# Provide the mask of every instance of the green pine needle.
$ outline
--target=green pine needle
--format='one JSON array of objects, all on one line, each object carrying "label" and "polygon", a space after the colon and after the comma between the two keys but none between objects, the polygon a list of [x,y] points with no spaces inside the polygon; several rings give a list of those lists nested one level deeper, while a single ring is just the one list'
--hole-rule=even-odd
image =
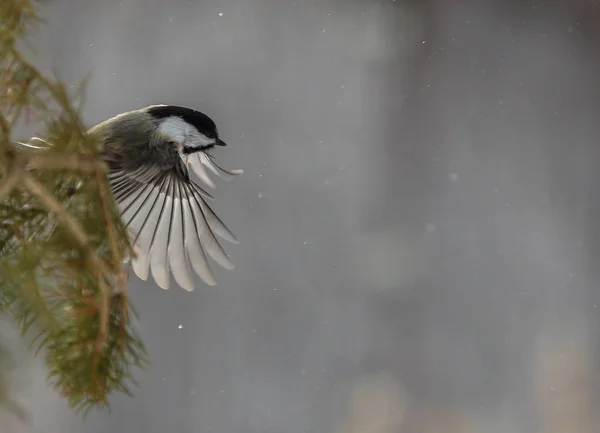
[{"label": "green pine needle", "polygon": [[[81,89],[71,95],[62,83],[46,77],[29,62],[18,48],[25,41],[26,32],[39,22],[32,0],[1,0],[0,8],[0,312],[8,312],[43,356],[48,369],[50,382],[75,409],[86,411],[95,407],[105,407],[111,394],[115,392],[131,393],[127,384],[135,384],[131,377],[133,368],[143,368],[146,364],[145,350],[132,325],[132,310],[127,294],[123,259],[132,254],[128,235],[112,196],[97,144],[89,137],[73,101],[81,99]],[[53,144],[51,149],[43,151],[17,148],[12,144],[20,139],[12,136],[15,124],[32,120],[45,124],[39,135]]]}]

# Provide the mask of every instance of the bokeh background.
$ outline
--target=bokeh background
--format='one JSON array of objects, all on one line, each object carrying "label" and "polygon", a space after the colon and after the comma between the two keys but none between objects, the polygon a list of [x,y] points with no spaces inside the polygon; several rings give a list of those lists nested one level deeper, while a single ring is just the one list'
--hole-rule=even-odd
[{"label": "bokeh background", "polygon": [[246,173],[232,184],[218,183],[215,209],[239,237],[240,246],[225,245],[238,265],[233,272],[217,270],[218,286],[188,293],[176,287],[166,293],[150,282],[132,280],[130,291],[141,317],[141,331],[151,355],[152,367],[140,375],[135,399],[116,395],[111,412],[94,412],[83,422],[46,386],[42,368],[22,352],[14,372],[21,399],[32,412],[32,424],[22,425],[0,415],[0,431],[62,433],[144,432],[213,433],[590,433],[600,431],[595,411],[600,401],[598,375],[600,215],[599,199],[600,11],[597,0],[201,0],[52,0],[41,11],[47,21],[33,41],[38,50],[37,65],[74,86],[89,72],[84,118],[90,125],[123,111],[158,103],[185,105],[205,111],[215,119],[229,147],[218,150],[217,159],[225,168],[243,168]]}]

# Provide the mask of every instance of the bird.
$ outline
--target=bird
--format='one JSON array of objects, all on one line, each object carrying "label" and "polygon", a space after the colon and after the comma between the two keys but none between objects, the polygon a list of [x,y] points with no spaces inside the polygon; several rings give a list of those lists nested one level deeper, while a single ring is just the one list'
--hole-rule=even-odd
[{"label": "bird", "polygon": [[[209,151],[217,146],[222,147],[227,145],[220,137],[215,122],[206,114],[194,109],[180,106],[158,104],[122,113],[97,124],[86,132],[100,144],[104,161],[108,168],[107,177],[122,220],[130,231],[135,255],[129,259],[134,273],[145,282],[150,274],[161,289],[170,289],[170,275],[183,290],[193,291],[195,286],[192,270],[209,286],[217,285],[208,257],[226,269],[233,269],[234,265],[218,238],[237,244],[238,240],[206,201],[215,198],[190,177],[190,169],[209,187],[216,188],[205,168],[227,181],[243,173],[243,169],[227,170],[217,165]],[[26,143],[19,142],[21,146],[40,148],[51,146],[44,139],[34,137]]]}]

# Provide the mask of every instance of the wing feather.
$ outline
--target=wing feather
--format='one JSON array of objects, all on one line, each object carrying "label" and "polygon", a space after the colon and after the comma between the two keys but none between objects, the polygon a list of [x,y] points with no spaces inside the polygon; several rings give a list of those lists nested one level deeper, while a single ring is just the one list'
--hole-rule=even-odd
[{"label": "wing feather", "polygon": [[205,201],[200,199],[201,200],[197,200],[197,204],[204,218],[204,222],[208,227],[211,234],[215,234],[228,241],[235,244],[239,243],[237,239],[233,234],[221,220],[208,205]]},{"label": "wing feather", "polygon": [[186,240],[184,234],[183,207],[183,202],[185,198],[181,193],[181,183],[175,183],[173,210],[171,225],[171,230],[169,242],[169,261],[175,281],[183,288],[188,291],[192,291],[194,286],[193,281],[190,275],[185,249],[186,245]]},{"label": "wing feather", "polygon": [[243,169],[227,170],[219,166],[209,154],[201,152],[199,156],[201,162],[205,165],[216,175],[226,180],[232,180],[236,176],[243,174]]},{"label": "wing feather", "polygon": [[187,176],[181,175],[182,171],[187,175],[187,170],[181,161],[182,166],[171,170],[166,170],[153,166],[141,167],[135,170],[111,169],[109,173],[109,180],[123,219],[132,233],[137,257],[132,260],[133,270],[140,279],[146,280],[150,272],[158,286],[165,290],[169,288],[170,273],[178,285],[190,292],[194,287],[190,267],[208,286],[216,283],[208,258],[209,256],[225,269],[233,269],[234,265],[220,243],[216,235],[233,243],[238,243],[236,238],[205,201],[214,198]]},{"label": "wing feather", "polygon": [[214,174],[227,181],[229,181],[234,177],[243,173],[243,170],[239,169],[233,170],[226,170],[216,164],[211,156],[203,152],[198,152],[188,157],[188,161],[191,168],[202,181],[212,188],[216,188],[206,171],[205,166],[209,168]]},{"label": "wing feather", "polygon": [[173,188],[173,181],[169,175],[166,190],[160,192],[164,197],[163,204],[161,208],[159,220],[154,232],[154,238],[152,242],[150,253],[150,269],[153,277],[158,286],[165,290],[169,290],[169,260],[168,256],[169,248],[169,242],[172,218],[173,200],[172,190]]},{"label": "wing feather", "polygon": [[209,208],[198,196],[193,194],[193,191],[188,190],[189,203],[191,211],[191,214],[194,219],[197,235],[203,247],[214,260],[223,267],[227,269],[233,269],[234,266],[225,252],[222,246],[217,239],[210,223],[209,217],[203,208]]},{"label": "wing feather", "polygon": [[188,199],[184,201],[184,219],[186,243],[186,248],[190,262],[194,270],[203,280],[207,284],[212,286],[216,285],[216,281],[206,255],[205,249],[203,246],[201,231],[205,229],[205,225],[199,224],[192,204],[196,201],[188,195]]}]

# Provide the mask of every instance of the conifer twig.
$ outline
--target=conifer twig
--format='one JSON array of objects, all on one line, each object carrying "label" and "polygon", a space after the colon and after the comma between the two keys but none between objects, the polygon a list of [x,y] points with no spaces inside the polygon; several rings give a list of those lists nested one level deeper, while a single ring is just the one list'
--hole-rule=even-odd
[{"label": "conifer twig", "polygon": [[89,239],[84,230],[76,219],[68,212],[64,208],[56,199],[54,195],[49,191],[39,182],[28,175],[23,177],[23,185],[44,204],[50,211],[54,213],[75,238],[82,248],[87,248],[89,243]]},{"label": "conifer twig", "polygon": [[3,202],[6,198],[18,184],[21,180],[24,174],[24,170],[23,170],[21,165],[16,162],[18,161],[13,161],[9,168],[6,176],[0,183],[0,202]]},{"label": "conifer twig", "polygon": [[68,212],[64,208],[56,199],[53,194],[42,185],[27,174],[24,178],[24,186],[43,203],[48,209],[56,215],[63,224],[77,240],[81,247],[85,249],[89,260],[93,267],[99,284],[101,299],[101,305],[100,326],[96,346],[98,353],[104,346],[108,330],[108,317],[110,313],[109,304],[109,300],[110,294],[105,282],[105,273],[103,264],[96,254],[89,246],[89,239],[80,223]]},{"label": "conifer twig", "polygon": [[102,172],[106,172],[106,166],[93,158],[88,158],[80,156],[76,156],[66,157],[62,155],[37,155],[30,158],[27,164],[27,170],[42,169],[68,170],[72,171],[95,172],[99,170]]},{"label": "conifer twig", "polygon": [[[100,198],[102,203],[102,208],[107,227],[109,245],[112,254],[113,264],[115,267],[120,265],[120,261],[118,255],[118,250],[117,235],[114,226],[111,222],[111,214],[109,208],[109,202],[108,191],[106,191],[105,184],[103,181],[101,171],[96,171],[96,177],[99,187]],[[119,284],[124,292],[126,289],[126,274],[119,269]]]},{"label": "conifer twig", "polygon": [[[126,274],[122,258],[134,255],[127,229],[112,196],[106,175],[107,170],[94,139],[88,136],[74,101],[82,102],[80,93],[73,95],[63,83],[43,75],[21,51],[27,29],[39,21],[34,5],[38,0],[0,0],[0,309],[10,314],[26,335],[33,329],[37,335],[30,340],[40,349],[44,348],[49,380],[73,408],[85,410],[106,406],[110,394],[115,391],[131,395],[126,382],[136,384],[131,375],[131,368],[143,368],[146,364],[145,348],[131,323],[135,312],[126,295]],[[53,144],[44,150],[26,146],[15,148],[14,127],[21,119],[28,123],[32,118],[44,122],[44,130],[37,133]],[[7,400],[0,395],[0,405]]]}]

